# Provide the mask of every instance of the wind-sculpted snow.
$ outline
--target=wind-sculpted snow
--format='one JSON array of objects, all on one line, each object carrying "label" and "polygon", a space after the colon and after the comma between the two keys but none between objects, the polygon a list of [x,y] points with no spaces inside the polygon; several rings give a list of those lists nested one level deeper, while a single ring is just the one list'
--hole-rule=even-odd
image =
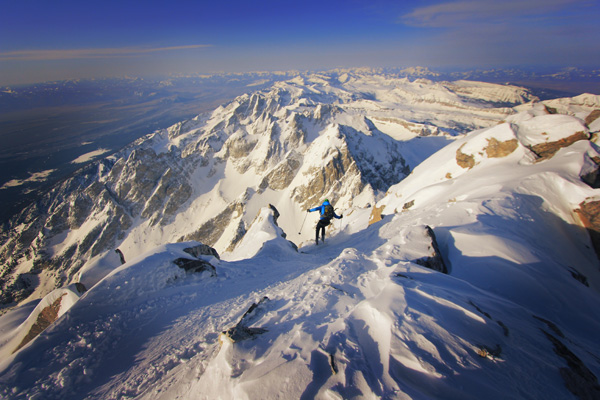
[{"label": "wind-sculpted snow", "polygon": [[[497,93],[482,102],[474,101],[476,83],[446,84],[347,74],[302,76],[255,94],[243,96],[211,113],[155,133],[70,180],[54,190],[34,214],[25,214],[13,224],[15,235],[7,235],[2,251],[15,257],[3,270],[3,286],[21,288],[10,300],[38,297],[63,282],[89,281],[88,292],[46,330],[0,363],[0,397],[7,398],[337,398],[585,398],[599,394],[600,280],[599,262],[588,232],[582,225],[578,208],[599,198],[590,176],[599,172],[593,113],[600,105],[587,98],[496,109],[490,104],[524,94],[520,88],[486,86],[480,91]],[[327,196],[345,217],[331,223],[325,245],[311,245],[316,218],[305,209],[320,203]],[[0,343],[4,354],[12,353],[12,344],[31,306],[25,303],[0,317]],[[201,258],[213,268],[181,269],[193,255],[183,250],[195,244],[191,239],[213,246],[221,256]],[[447,274],[426,268],[424,260],[435,257]],[[473,125],[478,130],[454,137],[447,132]],[[127,262],[123,266],[113,251],[118,246]],[[414,133],[437,120],[444,123]]]},{"label": "wind-sculpted snow", "polygon": [[[559,377],[566,364],[554,349],[558,342],[593,375],[600,371],[595,344],[600,331],[597,260],[587,247],[584,232],[541,207],[530,195],[504,195],[479,204],[472,198],[450,204],[441,201],[421,213],[417,209],[391,216],[357,233],[343,233],[329,239],[325,247],[305,246],[297,254],[279,234],[270,210],[265,210],[257,221],[265,238],[255,235],[258,252],[253,258],[235,261],[213,261],[218,277],[187,275],[169,260],[187,256],[182,251],[189,243],[165,246],[129,262],[94,287],[50,330],[6,362],[0,374],[0,392],[7,398],[155,398],[306,398],[351,397],[475,399],[485,397],[571,398],[572,394]],[[423,222],[431,223],[451,269],[450,276],[424,268],[417,263],[431,245]],[[225,334],[252,310],[246,327],[252,336],[236,336],[235,343]],[[589,288],[571,278],[565,266],[573,262],[591,279]],[[369,217],[365,209],[347,217],[356,221]],[[597,393],[598,384],[586,382],[591,393]],[[495,180],[516,179],[500,175]]]}]

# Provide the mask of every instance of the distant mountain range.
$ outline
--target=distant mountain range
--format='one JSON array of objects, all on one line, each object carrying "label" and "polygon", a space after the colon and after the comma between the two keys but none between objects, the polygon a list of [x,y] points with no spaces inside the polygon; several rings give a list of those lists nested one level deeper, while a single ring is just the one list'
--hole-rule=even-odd
[{"label": "distant mountain range", "polygon": [[521,68],[455,71],[441,73],[434,79],[451,80],[465,79],[494,83],[509,83],[527,87],[543,100],[547,100],[558,97],[579,95],[583,93],[600,94],[600,68],[581,68],[572,67],[555,70],[550,69],[538,70]]},{"label": "distant mountain range", "polygon": [[26,110],[41,107],[55,107],[93,104],[99,102],[117,102],[122,105],[130,105],[151,100],[159,99],[165,103],[172,102],[185,103],[195,99],[205,97],[209,94],[223,93],[243,87],[263,86],[294,75],[294,73],[259,73],[199,75],[195,76],[147,78],[135,77],[84,79],[45,82],[36,84],[0,87],[0,115],[11,111]]},{"label": "distant mountain range", "polygon": [[[67,80],[46,82],[35,84],[0,87],[0,113],[14,110],[38,107],[55,106],[79,103],[85,104],[97,101],[118,100],[124,103],[138,101],[152,97],[163,97],[167,94],[179,93],[185,101],[184,93],[188,92],[191,97],[194,93],[194,88],[219,88],[264,85],[299,75],[300,71],[284,71],[280,72],[258,72],[234,74],[208,74],[147,78],[133,77]],[[338,72],[351,71],[360,72],[383,73],[399,77],[424,78],[436,81],[445,80],[453,81],[462,79],[496,83],[536,82],[550,83],[554,82],[569,83],[585,82],[592,83],[600,83],[600,68],[588,68],[572,67],[557,69],[505,68],[465,70],[432,70],[426,67],[411,67],[409,68],[367,68],[337,69]]]},{"label": "distant mountain range", "polygon": [[578,95],[583,93],[600,94],[600,68],[583,68],[573,67],[557,69],[503,68],[468,70],[451,70],[437,71],[422,67],[389,70],[397,75],[412,78],[421,77],[436,81],[470,80],[494,83],[521,85],[527,87],[543,100],[547,100],[558,97]]}]

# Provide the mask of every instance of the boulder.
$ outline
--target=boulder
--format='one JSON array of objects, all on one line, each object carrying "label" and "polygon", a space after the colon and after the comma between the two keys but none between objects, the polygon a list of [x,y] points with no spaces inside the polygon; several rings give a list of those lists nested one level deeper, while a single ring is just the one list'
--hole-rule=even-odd
[{"label": "boulder", "polygon": [[198,258],[203,255],[210,256],[212,256],[219,260],[220,260],[220,257],[217,251],[213,248],[207,245],[201,243],[196,246],[188,248],[185,248],[183,251],[193,256],[194,257]]},{"label": "boulder", "polygon": [[200,259],[193,259],[179,258],[173,261],[176,265],[183,269],[187,272],[194,273],[198,273],[208,271],[213,278],[217,276],[215,267],[208,262]]}]

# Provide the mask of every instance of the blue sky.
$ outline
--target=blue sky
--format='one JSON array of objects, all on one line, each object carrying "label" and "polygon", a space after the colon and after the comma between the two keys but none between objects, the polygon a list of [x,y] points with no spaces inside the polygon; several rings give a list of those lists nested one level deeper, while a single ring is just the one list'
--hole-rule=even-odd
[{"label": "blue sky", "polygon": [[596,0],[428,0],[420,1],[358,0],[250,1],[228,0],[208,1],[106,0],[91,2],[80,0],[0,0],[0,85],[85,77],[185,73],[238,72],[264,70],[321,69],[340,67],[391,67],[426,66],[433,68],[482,68],[512,66],[558,67],[565,66],[600,67],[600,2]]}]

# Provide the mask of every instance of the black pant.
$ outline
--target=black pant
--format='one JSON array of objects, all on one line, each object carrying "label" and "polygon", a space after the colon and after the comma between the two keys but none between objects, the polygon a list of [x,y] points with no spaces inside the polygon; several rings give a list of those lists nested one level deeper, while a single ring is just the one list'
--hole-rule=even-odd
[{"label": "black pant", "polygon": [[321,236],[323,242],[325,239],[325,227],[329,225],[330,223],[330,221],[326,219],[320,219],[316,227],[316,240],[318,243],[319,235],[319,230],[321,230]]}]

